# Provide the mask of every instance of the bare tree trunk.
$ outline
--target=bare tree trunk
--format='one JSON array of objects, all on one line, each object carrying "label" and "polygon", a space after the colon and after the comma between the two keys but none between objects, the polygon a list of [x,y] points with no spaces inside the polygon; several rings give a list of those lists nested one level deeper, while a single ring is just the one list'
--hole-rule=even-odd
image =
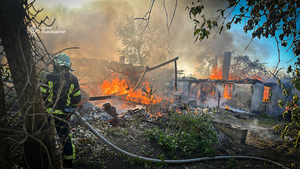
[{"label": "bare tree trunk", "polygon": [[16,0],[0,0],[0,37],[2,40],[12,77],[24,118],[24,126],[27,138],[23,146],[25,154],[24,158],[28,167],[33,168],[37,168],[54,167],[54,147],[51,131],[49,127],[40,89],[38,85],[38,80],[30,45],[29,39],[24,21],[26,12],[23,5],[24,1]]},{"label": "bare tree trunk", "polygon": [[[0,168],[7,169],[12,168],[11,163],[11,155],[9,142],[6,140],[4,139],[8,136],[8,132],[4,131],[5,130],[0,130]],[[6,117],[6,113],[5,96],[5,92],[3,87],[2,72],[0,71],[0,111],[0,129],[5,129],[8,122]]]}]

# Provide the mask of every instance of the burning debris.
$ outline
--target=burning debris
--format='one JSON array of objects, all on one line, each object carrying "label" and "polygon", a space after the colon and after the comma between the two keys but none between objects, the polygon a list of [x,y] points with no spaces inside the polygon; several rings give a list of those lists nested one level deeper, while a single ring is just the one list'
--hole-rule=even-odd
[{"label": "burning debris", "polygon": [[[263,111],[277,114],[282,111],[278,108],[277,102],[279,95],[269,95],[272,93],[277,93],[281,91],[277,84],[271,83],[263,83],[261,79],[256,77],[252,77],[244,79],[231,79],[229,72],[230,62],[227,61],[228,71],[225,65],[221,70],[220,66],[214,66],[210,78],[206,79],[198,79],[190,77],[177,78],[177,69],[175,66],[175,76],[172,76],[174,70],[168,72],[170,73],[168,78],[159,78],[164,73],[158,73],[152,76],[145,73],[157,67],[148,68],[147,65],[142,72],[139,66],[138,73],[129,71],[131,66],[136,67],[127,65],[126,69],[121,67],[124,63],[115,64],[119,66],[109,68],[115,72],[102,81],[98,82],[93,85],[82,85],[82,88],[87,90],[89,95],[89,101],[93,101],[94,107],[87,103],[81,105],[89,107],[93,113],[97,110],[98,115],[91,117],[105,121],[115,127],[124,127],[128,122],[137,118],[147,124],[139,128],[147,128],[148,124],[155,124],[158,119],[164,119],[172,113],[185,115],[187,114],[196,117],[200,115],[207,114],[211,116],[214,130],[218,132],[218,139],[222,141],[227,136],[240,143],[245,144],[250,134],[254,133],[257,127],[246,124],[236,119],[242,119],[251,120],[256,118],[256,114]],[[163,72],[162,68],[157,70],[157,72]],[[260,131],[265,128],[259,128]],[[228,115],[231,117],[229,120]],[[89,90],[93,88],[93,91]]]},{"label": "burning debris", "polygon": [[103,104],[103,110],[108,113],[108,114],[112,116],[112,117],[109,121],[109,123],[113,124],[111,125],[116,125],[117,123],[117,115],[118,117],[116,110],[116,108],[111,106],[111,105],[110,103],[107,103]]},{"label": "burning debris", "polygon": [[144,88],[142,89],[138,89],[134,91],[132,86],[130,85],[128,81],[123,80],[119,80],[117,77],[109,81],[105,80],[103,84],[100,87],[100,88],[104,95],[123,95],[125,96],[120,99],[125,99],[129,101],[145,105],[154,104],[161,102],[162,99],[158,97],[154,97],[153,89],[150,86],[149,82],[145,81],[143,84]]},{"label": "burning debris", "polygon": [[[104,67],[114,74],[104,73],[108,77],[93,85],[86,86],[82,85],[83,88],[93,88],[93,91],[89,91],[89,100],[94,102],[95,105],[100,104],[99,100],[106,103],[109,98],[113,103],[116,100],[124,105],[117,107],[124,107],[125,103],[132,105],[125,107],[128,109],[137,105],[165,104],[165,102],[178,102],[187,103],[192,100],[195,100],[193,107],[201,106],[206,107],[221,107],[226,105],[241,111],[255,113],[267,112],[268,114],[277,115],[283,111],[278,105],[277,100],[284,99],[280,87],[275,83],[265,83],[255,74],[251,77],[244,79],[238,78],[230,73],[230,68],[231,52],[224,52],[223,65],[219,67],[217,60],[212,68],[210,78],[206,79],[199,79],[188,77],[177,78],[178,71],[175,63],[175,74],[173,70],[165,71],[165,69],[156,69],[162,66],[174,62],[179,58],[172,59],[157,66],[151,67],[136,66],[131,64],[124,64],[124,57],[119,63],[115,62],[105,62]],[[146,73],[150,71],[158,73]],[[142,87],[138,87],[141,83]],[[116,103],[111,104],[116,105]]]}]

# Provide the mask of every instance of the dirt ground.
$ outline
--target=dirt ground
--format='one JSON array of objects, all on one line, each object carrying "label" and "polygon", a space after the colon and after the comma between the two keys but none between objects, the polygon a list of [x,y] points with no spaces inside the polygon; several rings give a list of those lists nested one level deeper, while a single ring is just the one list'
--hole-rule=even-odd
[{"label": "dirt ground", "polygon": [[[288,168],[300,168],[300,149],[293,148],[292,142],[283,142],[280,137],[280,131],[274,131],[272,127],[276,124],[284,124],[283,119],[275,119],[271,117],[264,118],[259,116],[251,118],[247,120],[243,119],[239,119],[231,115],[227,112],[223,110],[213,116],[215,120],[229,123],[233,126],[247,128],[248,132],[245,144],[239,143],[218,130],[219,144],[213,146],[215,152],[212,156],[247,156],[263,158],[269,160],[279,163]],[[218,160],[206,160],[192,163],[176,164],[152,163],[146,162],[137,158],[130,158],[114,150],[99,139],[84,126],[80,124],[73,126],[73,138],[76,149],[76,159],[75,168],[97,168],[118,169],[139,168],[137,169],[152,168],[179,169],[218,168],[284,168],[266,161],[249,159],[229,158]],[[111,143],[124,150],[136,155],[150,158],[166,160],[170,158],[161,155],[167,153],[156,144],[147,140],[143,134],[146,129],[159,125],[159,121],[169,117],[164,116],[155,119],[151,122],[143,120],[142,118],[136,118],[126,121],[116,126],[112,126],[105,121],[97,120],[88,121],[95,129]],[[184,159],[199,158],[196,153],[189,156],[180,156],[179,159]]]}]

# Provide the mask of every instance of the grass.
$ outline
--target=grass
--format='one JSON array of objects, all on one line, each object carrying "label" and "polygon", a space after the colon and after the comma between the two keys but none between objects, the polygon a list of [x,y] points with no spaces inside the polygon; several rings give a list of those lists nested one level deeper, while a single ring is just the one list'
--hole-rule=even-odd
[{"label": "grass", "polygon": [[112,127],[110,128],[107,129],[109,130],[105,131],[109,134],[117,136],[127,136],[128,134],[128,132],[126,128]]},{"label": "grass", "polygon": [[145,137],[150,141],[152,141],[167,151],[167,155],[175,160],[179,154],[186,155],[190,155],[192,152],[197,151],[201,157],[202,156],[207,155],[213,152],[211,145],[217,143],[216,133],[213,129],[211,122],[211,116],[204,114],[194,115],[194,113],[180,114],[172,112],[169,120],[164,123],[162,122],[162,126],[149,129],[145,130]]}]

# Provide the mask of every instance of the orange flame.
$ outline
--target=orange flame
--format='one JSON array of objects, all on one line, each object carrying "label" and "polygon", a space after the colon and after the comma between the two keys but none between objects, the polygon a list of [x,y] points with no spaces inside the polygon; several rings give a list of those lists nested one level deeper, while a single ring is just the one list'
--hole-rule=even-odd
[{"label": "orange flame", "polygon": [[263,102],[269,102],[267,101],[269,98],[270,87],[264,86],[264,91],[263,98]]},{"label": "orange flame", "polygon": [[119,80],[117,77],[110,81],[106,80],[104,82],[100,87],[104,95],[112,95],[110,94],[122,95],[127,94],[127,96],[124,96],[126,100],[127,100],[139,103],[144,104],[146,105],[159,103],[162,99],[158,97],[154,97],[152,94],[150,95],[146,95],[146,93],[151,93],[152,90],[149,83],[148,82],[144,82],[143,84],[145,88],[143,92],[142,89],[138,89],[134,91],[133,91],[132,87],[133,88],[128,82],[123,79],[124,80]]},{"label": "orange flame", "polygon": [[222,69],[219,68],[217,64],[215,67],[214,65],[212,72],[210,76],[210,79],[217,79],[221,80],[222,78]]},{"label": "orange flame", "polygon": [[181,114],[181,111],[177,109],[176,112],[179,114]]},{"label": "orange flame", "polygon": [[249,79],[256,79],[260,81],[262,81],[262,79],[258,77],[254,77],[254,76]]},{"label": "orange flame", "polygon": [[226,110],[230,110],[229,106],[228,108],[226,104],[225,108]]},{"label": "orange flame", "polygon": [[153,117],[157,118],[162,116],[162,113],[158,112],[157,113],[151,114],[150,115],[151,119]]},{"label": "orange flame", "polygon": [[230,99],[231,99],[232,95],[232,84],[225,84],[224,95],[225,98]]},{"label": "orange flame", "polygon": [[101,91],[102,91],[104,95],[109,95],[118,93],[118,95],[120,95],[127,94],[128,92],[129,85],[127,83],[123,78],[123,80],[119,80],[119,78],[117,77],[115,78],[110,82],[106,80],[105,80],[101,86]]}]

